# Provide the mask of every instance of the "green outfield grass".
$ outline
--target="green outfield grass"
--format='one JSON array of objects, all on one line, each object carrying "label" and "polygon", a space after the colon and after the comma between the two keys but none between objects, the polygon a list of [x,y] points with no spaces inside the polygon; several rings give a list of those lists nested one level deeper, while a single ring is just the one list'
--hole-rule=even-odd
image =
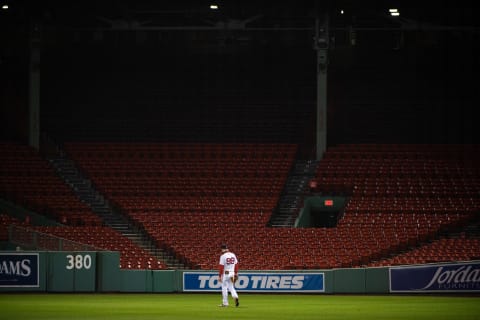
[{"label": "green outfield grass", "polygon": [[340,320],[357,319],[379,319],[383,320],[394,319],[434,320],[446,319],[451,320],[480,319],[480,297],[412,296],[396,296],[390,295],[378,296],[356,295],[292,295],[242,294],[240,298],[241,305],[237,308],[233,306],[226,308],[217,307],[222,298],[219,294],[0,294],[0,319],[46,319],[50,320],[69,319],[114,319],[135,320],[166,319],[173,320],[186,319],[190,320],[215,319],[272,319],[276,320],[309,319],[336,319]]}]

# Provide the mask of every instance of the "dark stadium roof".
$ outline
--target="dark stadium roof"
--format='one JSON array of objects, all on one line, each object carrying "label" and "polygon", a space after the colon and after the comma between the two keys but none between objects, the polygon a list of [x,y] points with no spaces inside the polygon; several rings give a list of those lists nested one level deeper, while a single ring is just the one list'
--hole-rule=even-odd
[{"label": "dark stadium roof", "polygon": [[[317,13],[330,12],[332,26],[339,28],[352,25],[361,28],[382,28],[396,26],[408,28],[421,26],[425,28],[439,28],[460,27],[464,28],[479,27],[472,1],[410,1],[388,0],[366,1],[351,0],[331,1],[301,1],[287,0],[283,1],[197,0],[162,1],[144,0],[63,1],[55,0],[0,0],[0,5],[9,4],[9,10],[1,10],[0,20],[9,23],[21,23],[33,20],[39,20],[47,24],[76,27],[99,28],[129,26],[148,28],[169,27],[197,28],[225,25],[236,27],[263,28],[294,28],[311,27]],[[388,15],[388,8],[397,8],[401,15],[396,20]],[[211,4],[219,5],[217,10],[210,9]],[[228,20],[229,24],[221,24]]]}]

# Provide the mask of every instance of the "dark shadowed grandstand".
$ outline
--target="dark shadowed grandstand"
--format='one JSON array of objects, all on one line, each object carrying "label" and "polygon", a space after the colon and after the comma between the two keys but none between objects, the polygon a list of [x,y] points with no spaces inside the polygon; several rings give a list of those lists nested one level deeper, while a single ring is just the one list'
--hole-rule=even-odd
[{"label": "dark shadowed grandstand", "polygon": [[[218,1],[219,9],[211,9],[206,1],[98,1],[88,8],[78,1],[16,1],[0,12],[0,105],[1,109],[0,148],[0,249],[71,250],[119,250],[121,269],[216,269],[219,244],[227,242],[245,270],[273,269],[329,269],[480,260],[480,150],[477,109],[479,103],[480,25],[468,3],[441,1],[432,6],[371,1],[366,5],[361,1],[277,1]],[[329,221],[330,212],[308,204],[316,199],[334,202],[335,213]],[[397,6],[400,16],[391,15],[388,9]]]}]

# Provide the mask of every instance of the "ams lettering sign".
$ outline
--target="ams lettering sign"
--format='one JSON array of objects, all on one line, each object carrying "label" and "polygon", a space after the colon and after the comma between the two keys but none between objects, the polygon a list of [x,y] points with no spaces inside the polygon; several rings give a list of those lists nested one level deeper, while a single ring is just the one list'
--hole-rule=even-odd
[{"label": "ams lettering sign", "polygon": [[39,253],[33,253],[29,254],[23,253],[8,253],[4,254],[0,254],[0,287],[39,287]]}]

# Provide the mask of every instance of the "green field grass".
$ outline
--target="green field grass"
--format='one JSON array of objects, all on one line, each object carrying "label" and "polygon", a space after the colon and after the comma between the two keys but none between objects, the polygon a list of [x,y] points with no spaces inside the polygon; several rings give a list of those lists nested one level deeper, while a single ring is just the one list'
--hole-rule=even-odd
[{"label": "green field grass", "polygon": [[241,294],[239,307],[220,308],[221,298],[219,294],[0,294],[0,319],[46,319],[50,320],[71,319],[97,319],[134,320],[167,319],[172,320],[187,319],[191,320],[214,319],[272,319],[276,320],[309,319],[336,319],[340,320],[357,319],[401,319],[428,320],[453,319],[457,320],[468,319],[480,319],[480,297],[446,296],[398,296],[390,295],[378,296],[356,295],[293,295]]}]

